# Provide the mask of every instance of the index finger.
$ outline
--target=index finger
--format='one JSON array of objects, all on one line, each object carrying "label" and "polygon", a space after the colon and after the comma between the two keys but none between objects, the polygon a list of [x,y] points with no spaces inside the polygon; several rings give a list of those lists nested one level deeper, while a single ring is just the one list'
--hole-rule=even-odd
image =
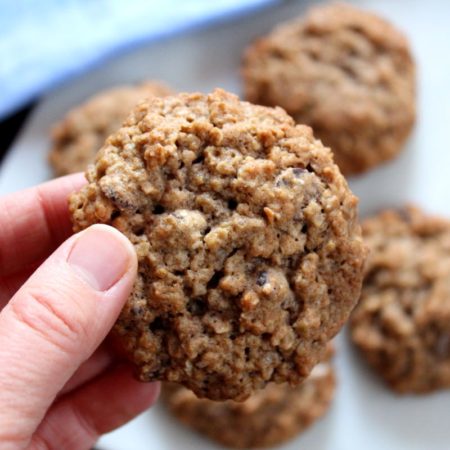
[{"label": "index finger", "polygon": [[10,275],[15,273],[35,262],[44,258],[72,233],[72,226],[70,220],[68,208],[68,198],[69,194],[80,189],[86,181],[82,173],[78,173],[50,181],[32,188],[9,195],[0,198],[0,251],[0,276]]}]

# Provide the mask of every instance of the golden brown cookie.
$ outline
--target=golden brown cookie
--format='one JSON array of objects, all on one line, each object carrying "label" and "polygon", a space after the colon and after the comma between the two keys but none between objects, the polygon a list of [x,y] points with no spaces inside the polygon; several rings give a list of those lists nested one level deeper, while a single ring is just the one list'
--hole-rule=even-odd
[{"label": "golden brown cookie", "polygon": [[342,3],[333,3],[311,9],[307,15],[277,27],[267,36],[256,41],[245,53],[243,63],[243,72],[246,99],[254,103],[282,107],[299,123],[311,126],[315,135],[333,150],[336,162],[344,174],[354,174],[363,172],[397,155],[401,150],[412,128],[415,118],[415,67],[406,37],[389,23],[375,15]]},{"label": "golden brown cookie", "polygon": [[352,316],[351,323],[352,340],[372,367],[380,374],[393,389],[399,392],[426,392],[450,386],[450,221],[426,215],[417,208],[409,207],[401,210],[388,210],[368,220],[363,224],[363,234],[371,253],[368,259],[361,299]]},{"label": "golden brown cookie", "polygon": [[315,366],[306,380],[301,384],[295,387],[284,384],[277,385],[272,383],[243,402],[235,402],[231,400],[220,402],[197,398],[193,392],[181,386],[173,384],[164,384],[162,399],[171,413],[183,423],[189,427],[207,436],[225,446],[233,448],[258,448],[276,446],[296,436],[304,431],[327,412],[334,395],[336,383],[334,371],[330,361],[326,360]]},{"label": "golden brown cookie", "polygon": [[97,152],[110,134],[118,129],[136,104],[147,97],[156,96],[165,96],[171,94],[171,90],[159,82],[148,81],[138,85],[117,87],[103,91],[70,111],[61,121],[54,125],[51,131],[52,145],[49,155],[49,161],[56,177],[86,170],[87,166],[94,161]]},{"label": "golden brown cookie", "polygon": [[332,159],[331,152],[315,139],[309,126],[297,126],[283,110],[251,105],[220,89],[209,95],[189,94],[154,99],[137,107],[121,129],[109,138],[87,173],[89,184],[71,198],[70,207],[76,231],[95,223],[110,224],[122,231],[135,246],[139,261],[139,273],[134,289],[115,327],[115,334],[138,369],[142,380],[165,380],[181,383],[201,396],[213,399],[244,399],[271,381],[299,384],[322,356],[328,341],[339,331],[359,297],[365,251],[357,218],[357,202]]}]

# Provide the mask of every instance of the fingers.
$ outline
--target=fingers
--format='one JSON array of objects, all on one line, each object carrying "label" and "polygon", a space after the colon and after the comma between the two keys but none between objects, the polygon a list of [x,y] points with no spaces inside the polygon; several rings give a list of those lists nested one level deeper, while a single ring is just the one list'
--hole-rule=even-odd
[{"label": "fingers", "polygon": [[0,237],[0,276],[4,277],[20,270],[39,259],[43,259],[71,234],[71,225],[68,210],[68,197],[70,193],[78,190],[86,182],[82,173],[60,178],[26,190],[0,198],[0,226],[1,230]]},{"label": "fingers", "polygon": [[101,345],[88,360],[81,365],[65,385],[58,395],[63,395],[69,393],[88,381],[98,376],[112,365],[114,361],[114,357],[112,353],[105,345]]},{"label": "fingers", "polygon": [[0,442],[24,443],[30,437],[57,394],[83,362],[90,356],[103,340],[115,321],[130,292],[135,279],[137,263],[134,249],[130,242],[118,231],[105,225],[95,225],[69,239],[56,250],[19,290],[0,313]]},{"label": "fingers", "polygon": [[[0,277],[0,311],[8,302],[17,291],[26,281],[39,266],[41,264],[37,263],[26,267],[14,274],[4,277]],[[44,261],[40,261],[41,263]]]},{"label": "fingers", "polygon": [[149,407],[155,402],[159,392],[159,383],[144,383],[134,380],[129,366],[121,366],[109,373],[102,376],[76,391],[60,399],[49,412],[33,437],[31,448],[78,450],[88,449],[92,447],[100,435],[110,431],[124,424]]}]

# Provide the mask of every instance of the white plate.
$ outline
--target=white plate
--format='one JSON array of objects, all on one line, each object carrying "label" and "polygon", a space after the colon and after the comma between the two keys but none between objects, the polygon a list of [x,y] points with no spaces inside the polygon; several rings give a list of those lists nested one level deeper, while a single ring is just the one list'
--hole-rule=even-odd
[{"label": "white plate", "polygon": [[[309,2],[290,1],[275,9],[268,10],[237,22],[195,32],[141,48],[117,58],[98,69],[55,91],[41,102],[13,147],[0,170],[0,194],[37,184],[51,175],[45,162],[49,144],[47,131],[50,125],[71,107],[105,86],[148,78],[162,78],[177,89],[207,91],[217,86],[239,93],[239,62],[242,49],[252,38],[265,32],[275,23],[303,11]],[[450,148],[448,137],[450,118],[450,54],[449,43],[450,3],[444,0],[410,1],[400,0],[366,1],[360,0],[353,3],[380,12],[406,31],[411,40],[419,69],[419,118],[414,134],[402,155],[396,160],[360,178],[351,180],[350,185],[361,200],[361,211],[364,215],[386,206],[399,205],[412,201],[431,211],[450,216]],[[450,428],[447,423],[450,407],[450,392],[443,392],[421,397],[408,396],[398,397],[386,389],[379,380],[373,377],[352,351],[344,333],[339,337],[336,361],[339,385],[333,406],[325,418],[301,436],[282,448],[286,450],[303,449],[326,450],[425,450],[448,450],[450,446]],[[216,448],[213,444],[178,425],[157,407],[120,429],[102,438],[98,447],[107,450],[199,450]]]}]

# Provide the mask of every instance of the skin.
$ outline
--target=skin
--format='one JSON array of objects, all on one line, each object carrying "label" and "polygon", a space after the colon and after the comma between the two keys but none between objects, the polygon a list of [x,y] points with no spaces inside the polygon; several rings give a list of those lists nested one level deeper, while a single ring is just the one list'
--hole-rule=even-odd
[{"label": "skin", "polygon": [[67,196],[86,182],[80,173],[53,181],[0,199],[0,441],[4,450],[15,449],[90,449],[100,436],[122,425],[153,404],[159,392],[159,385],[154,383],[143,384],[133,379],[129,365],[116,359],[104,342],[131,290],[136,274],[137,263],[134,249],[127,239],[116,230],[105,225],[96,225],[72,236],[67,206]]}]

